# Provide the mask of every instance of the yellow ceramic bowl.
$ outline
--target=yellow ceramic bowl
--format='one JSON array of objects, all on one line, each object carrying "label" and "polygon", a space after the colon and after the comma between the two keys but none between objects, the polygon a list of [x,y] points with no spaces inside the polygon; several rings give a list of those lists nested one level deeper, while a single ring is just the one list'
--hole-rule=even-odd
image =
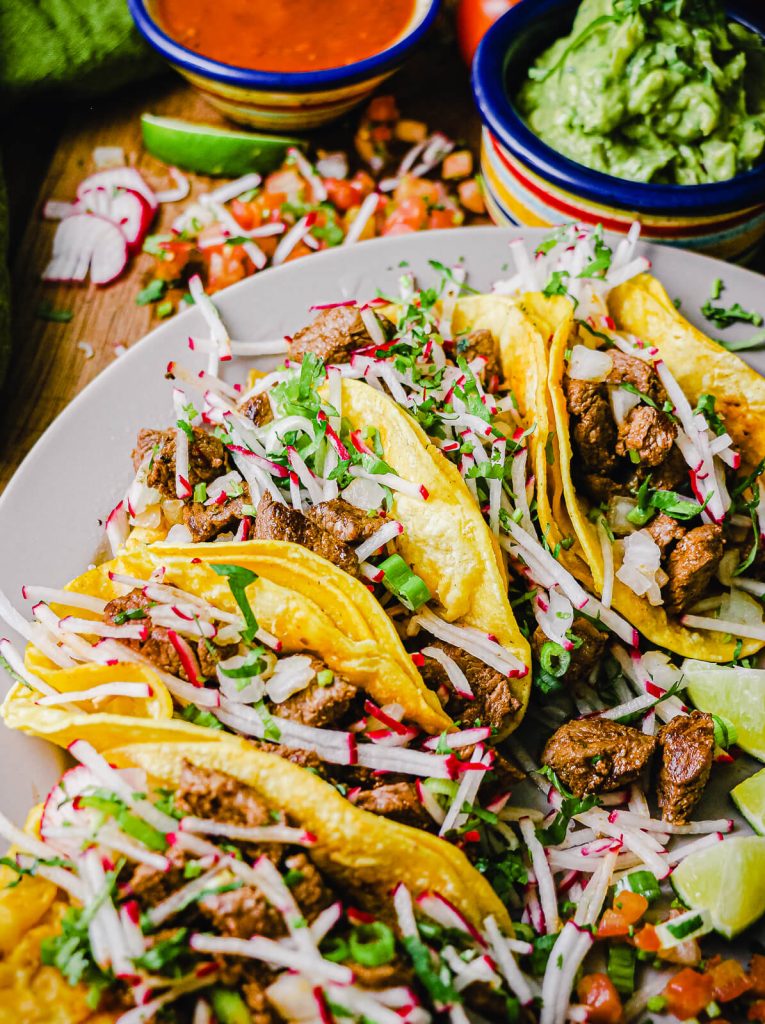
[{"label": "yellow ceramic bowl", "polygon": [[440,5],[440,0],[416,0],[413,17],[401,37],[380,53],[345,66],[308,72],[269,72],[238,67],[213,60],[183,46],[166,34],[157,20],[154,0],[128,0],[129,9],[140,33],[170,64],[204,95],[207,100],[231,120],[256,128],[276,131],[309,129],[339,117],[369,96],[376,87],[396,70],[432,24]]}]

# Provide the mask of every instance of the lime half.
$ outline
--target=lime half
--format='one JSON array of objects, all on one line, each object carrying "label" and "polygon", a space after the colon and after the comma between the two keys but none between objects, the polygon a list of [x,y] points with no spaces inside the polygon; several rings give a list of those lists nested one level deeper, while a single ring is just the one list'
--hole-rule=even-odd
[{"label": "lime half", "polygon": [[745,780],[731,790],[730,797],[754,830],[760,835],[765,835],[765,768],[759,772]]},{"label": "lime half", "polygon": [[765,912],[765,837],[738,837],[729,839],[690,855],[678,865],[671,876],[671,882],[678,896],[691,909],[708,912],[715,930],[730,939],[758,920]]},{"label": "lime half", "polygon": [[149,152],[166,163],[198,173],[216,176],[237,177],[253,171],[264,173],[272,170],[282,162],[289,146],[305,147],[305,143],[297,139],[272,135],[261,135],[243,131],[224,129],[212,125],[195,123],[144,113],[141,118],[143,142]]},{"label": "lime half", "polygon": [[687,693],[693,704],[700,710],[724,717],[734,724],[737,731],[737,746],[760,760],[765,761],[765,670],[713,666],[695,661],[688,661],[682,666],[687,682]]}]

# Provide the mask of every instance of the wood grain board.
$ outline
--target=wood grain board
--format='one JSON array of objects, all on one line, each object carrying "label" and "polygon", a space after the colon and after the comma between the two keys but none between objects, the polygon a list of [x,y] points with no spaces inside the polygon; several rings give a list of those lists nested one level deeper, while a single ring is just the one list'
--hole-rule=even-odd
[{"label": "wood grain board", "polygon": [[[56,224],[43,221],[40,213],[46,199],[72,200],[79,182],[93,170],[92,151],[98,145],[121,145],[130,160],[157,188],[170,187],[162,164],[141,150],[140,116],[143,111],[217,124],[224,120],[193,90],[174,75],[162,79],[62,113],[67,120],[13,262],[14,354],[0,404],[0,492],[7,484],[19,463],[51,422],[81,389],[117,357],[121,346],[128,348],[157,324],[150,307],[135,305],[136,295],[151,272],[152,258],[142,253],[133,259],[129,272],[114,284],[104,287],[44,284],[39,277],[49,258]],[[468,73],[450,41],[437,38],[381,90],[395,93],[403,116],[416,118],[476,146],[481,128],[470,97]],[[308,136],[315,146],[350,150],[358,113]],[[40,304],[74,312],[69,323],[50,322],[38,317]],[[181,208],[170,203],[161,209],[152,231],[165,230]],[[192,194],[209,189],[212,178],[192,178]],[[93,347],[91,359],[78,345],[82,341]],[[62,459],[76,458],[76,453],[61,453]]]}]

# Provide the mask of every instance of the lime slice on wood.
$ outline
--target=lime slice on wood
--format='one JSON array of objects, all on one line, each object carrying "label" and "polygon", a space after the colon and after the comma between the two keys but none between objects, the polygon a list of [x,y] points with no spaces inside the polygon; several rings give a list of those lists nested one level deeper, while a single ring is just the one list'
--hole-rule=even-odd
[{"label": "lime slice on wood", "polygon": [[167,163],[197,173],[215,176],[238,177],[253,171],[263,173],[271,171],[282,162],[289,146],[305,147],[305,142],[294,138],[271,135],[261,135],[239,130],[232,130],[144,113],[141,118],[143,142],[148,152]]},{"label": "lime slice on wood", "polygon": [[760,835],[765,835],[765,768],[742,782],[731,790],[730,797],[754,830]]},{"label": "lime slice on wood", "polygon": [[715,930],[730,940],[765,914],[765,837],[732,837],[689,856],[678,865],[671,876],[671,882],[677,894],[690,909],[708,911]]},{"label": "lime slice on wood", "polygon": [[686,661],[683,667],[684,674],[687,681],[687,694],[694,705],[700,710],[726,718],[737,728],[737,744],[742,750],[765,762],[765,670],[749,669],[738,667],[720,667],[696,661]]}]

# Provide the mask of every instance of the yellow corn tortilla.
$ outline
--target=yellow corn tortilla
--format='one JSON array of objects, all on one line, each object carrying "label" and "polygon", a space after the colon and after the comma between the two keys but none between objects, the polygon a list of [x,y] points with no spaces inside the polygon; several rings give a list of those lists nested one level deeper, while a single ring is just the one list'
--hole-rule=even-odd
[{"label": "yellow corn tortilla", "polygon": [[662,284],[651,275],[642,275],[612,290],[608,299],[609,310],[618,329],[635,335],[657,347],[667,366],[694,406],[702,393],[716,396],[716,408],[741,455],[744,469],[752,469],[765,455],[765,379],[735,354],[728,351],[690,324],[674,306]]},{"label": "yellow corn tortilla", "polygon": [[[604,564],[597,527],[588,517],[589,503],[577,493],[572,477],[571,463],[573,456],[568,411],[563,385],[566,363],[566,351],[570,344],[570,332],[563,322],[555,332],[549,356],[548,380],[560,450],[557,470],[560,474],[568,511],[591,574],[590,584],[598,596],[602,594],[604,578]],[[662,606],[655,607],[622,584],[618,579],[614,579],[612,606],[650,641],[679,655],[710,662],[729,662],[736,654],[737,640],[723,641],[722,635],[688,628],[669,618]],[[758,641],[744,640],[740,655],[747,656],[759,650],[764,645]],[[621,567],[615,551],[614,572]]]},{"label": "yellow corn tortilla", "polygon": [[[285,553],[301,555],[306,549],[284,543],[254,541],[232,546],[209,545],[180,548],[161,546],[129,552],[80,576],[68,585],[70,590],[110,600],[124,589],[108,577],[113,571],[146,580],[159,565],[166,567],[165,579],[227,611],[238,612],[226,578],[216,575],[209,563],[232,563],[254,570],[259,578],[246,589],[249,602],[260,625],[280,638],[285,652],[315,651],[330,668],[364,690],[377,704],[402,703],[408,718],[432,734],[454,727],[450,718],[441,709],[435,694],[425,686],[379,605],[371,603],[389,628],[386,644],[376,639],[345,593],[322,587],[311,574],[300,574],[288,558],[275,557],[284,549],[295,549]],[[30,644],[25,655],[28,668],[58,690],[76,690],[120,679],[150,682],[153,693],[151,700],[115,698],[96,710],[91,702],[79,706],[82,710],[42,707],[34,702],[37,695],[21,684],[14,685],[2,706],[2,715],[8,725],[49,739],[64,746],[83,731],[98,749],[124,742],[123,730],[172,721],[173,703],[162,682],[150,668],[122,662],[117,666],[90,665],[61,670]],[[271,575],[305,586],[306,593],[318,589],[317,600],[273,581]],[[316,556],[325,572],[331,568],[343,584],[347,575]],[[83,617],[98,617],[81,609],[76,612]],[[172,727],[179,730],[185,723],[175,720]],[[56,605],[59,614],[68,610]]]},{"label": "yellow corn tortilla", "polygon": [[[272,808],[285,809],[295,822],[318,837],[310,855],[325,876],[340,886],[352,902],[393,922],[392,904],[387,895],[402,881],[415,896],[426,891],[437,891],[453,903],[477,927],[489,913],[509,935],[513,929],[506,909],[486,881],[459,850],[443,840],[365,812],[351,805],[329,784],[289,762],[233,739],[217,744],[188,742],[180,744],[142,743],[122,746],[107,752],[109,762],[119,767],[137,767],[145,770],[152,786],[171,787],[179,781],[184,761],[230,774],[257,791]],[[70,986],[56,968],[41,964],[40,947],[42,940],[58,933],[68,904],[53,884],[42,878],[24,876],[12,889],[7,887],[18,875],[4,866],[0,870],[0,1024],[113,1024],[124,1010],[94,1012],[86,1007],[87,986]],[[25,828],[33,834],[39,833],[39,806],[31,812]]]}]

